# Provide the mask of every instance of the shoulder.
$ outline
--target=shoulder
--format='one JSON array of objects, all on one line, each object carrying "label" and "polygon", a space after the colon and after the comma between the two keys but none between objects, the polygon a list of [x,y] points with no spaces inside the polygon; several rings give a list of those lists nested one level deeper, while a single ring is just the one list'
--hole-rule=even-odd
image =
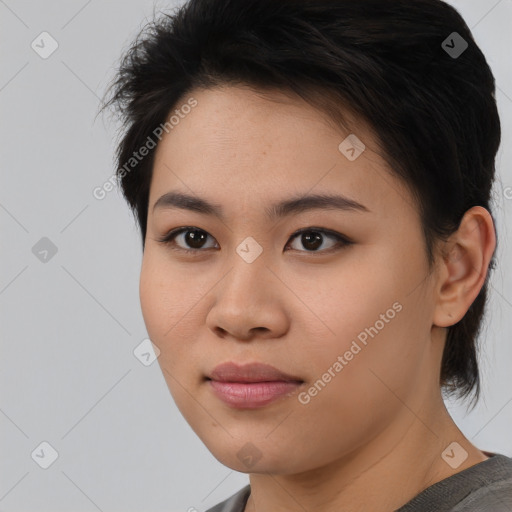
[{"label": "shoulder", "polygon": [[455,474],[428,487],[405,505],[399,508],[396,512],[429,512],[442,510],[448,512],[512,512],[512,458],[500,454],[485,452],[490,458]]},{"label": "shoulder", "polygon": [[497,454],[492,458],[494,465],[489,464],[480,466],[482,470],[479,474],[475,474],[475,478],[480,485],[476,488],[457,505],[452,510],[452,512],[512,512],[512,458],[502,455]]},{"label": "shoulder", "polygon": [[[435,510],[431,506],[438,502],[446,507],[452,499],[451,509],[443,508],[452,512],[512,512],[512,458],[499,454],[494,454],[491,458],[484,462],[476,465],[434,485],[424,491],[409,503],[399,509],[399,512],[404,512],[424,510]],[[210,508],[205,512],[243,512],[250,493],[250,486],[249,484],[225,500]]]},{"label": "shoulder", "polygon": [[245,508],[246,503],[250,494],[250,485],[247,485],[236,493],[227,499],[219,503],[213,507],[207,510],[206,512],[243,512]]}]

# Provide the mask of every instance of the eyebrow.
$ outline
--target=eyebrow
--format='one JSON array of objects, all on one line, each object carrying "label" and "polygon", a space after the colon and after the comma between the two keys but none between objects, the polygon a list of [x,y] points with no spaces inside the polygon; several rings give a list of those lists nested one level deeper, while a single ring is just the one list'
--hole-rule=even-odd
[{"label": "eyebrow", "polygon": [[[354,200],[342,195],[321,194],[293,197],[271,205],[264,210],[269,220],[273,220],[294,214],[316,209],[370,212],[367,207]],[[202,198],[190,195],[180,192],[168,192],[160,197],[155,203],[153,207],[153,212],[158,209],[170,209],[177,208],[192,211],[206,215],[215,215],[225,222],[225,216],[223,207],[217,203],[212,203]]]}]

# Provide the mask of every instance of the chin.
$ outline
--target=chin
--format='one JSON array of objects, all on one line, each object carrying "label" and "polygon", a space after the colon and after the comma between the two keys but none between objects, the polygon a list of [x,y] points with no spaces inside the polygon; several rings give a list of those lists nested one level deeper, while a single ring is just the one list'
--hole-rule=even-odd
[{"label": "chin", "polygon": [[300,461],[294,461],[290,460],[290,450],[284,447],[280,448],[274,444],[250,441],[251,436],[246,436],[247,441],[228,437],[224,443],[219,443],[218,438],[210,443],[203,441],[206,447],[219,462],[230,469],[243,473],[270,474],[287,474],[301,471],[301,469],[293,467],[295,462],[300,464]]}]

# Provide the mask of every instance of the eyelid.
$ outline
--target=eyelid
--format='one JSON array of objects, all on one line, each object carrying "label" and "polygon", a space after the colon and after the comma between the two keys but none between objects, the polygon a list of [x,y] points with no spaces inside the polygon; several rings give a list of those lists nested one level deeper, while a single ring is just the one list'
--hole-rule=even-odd
[{"label": "eyelid", "polygon": [[157,242],[172,246],[171,248],[178,251],[188,253],[196,253],[205,252],[205,249],[184,249],[179,247],[175,248],[175,238],[179,235],[184,232],[191,231],[200,231],[205,233],[209,236],[213,236],[206,231],[200,228],[193,226],[181,226],[183,227],[176,228],[172,230],[167,233],[162,237],[157,239]]},{"label": "eyelid", "polygon": [[[295,238],[299,235],[305,232],[319,232],[337,240],[337,244],[331,248],[319,251],[303,251],[293,250],[296,252],[311,254],[327,254],[336,250],[339,250],[354,243],[349,237],[330,229],[313,226],[309,226],[298,230],[291,234],[287,243],[286,246]],[[189,253],[200,254],[212,248],[202,249],[185,249],[180,247],[176,247],[175,238],[184,232],[191,231],[199,231],[205,233],[213,238],[212,235],[205,230],[194,226],[181,226],[170,231],[160,238],[157,238],[157,242],[171,246],[172,249],[183,253]]]},{"label": "eyelid", "polygon": [[[329,254],[333,252],[338,251],[354,243],[350,238],[336,231],[325,228],[314,226],[310,226],[308,227],[299,229],[290,235],[290,241],[305,232],[318,232],[336,240],[336,244],[331,248],[318,251],[301,251],[295,250],[296,252],[308,254]],[[291,242],[287,242],[287,246]]]}]

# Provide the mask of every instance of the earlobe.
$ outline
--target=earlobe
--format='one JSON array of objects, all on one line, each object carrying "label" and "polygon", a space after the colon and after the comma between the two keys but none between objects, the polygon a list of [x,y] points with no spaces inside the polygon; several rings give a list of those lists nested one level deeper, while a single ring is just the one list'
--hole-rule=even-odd
[{"label": "earlobe", "polygon": [[433,324],[442,327],[448,327],[460,321],[478,295],[485,281],[490,261],[494,252],[496,245],[494,222],[489,212],[484,207],[476,206],[466,212],[457,230],[446,243],[444,252],[440,259],[441,271],[439,275],[437,290],[437,302],[434,313]]}]

